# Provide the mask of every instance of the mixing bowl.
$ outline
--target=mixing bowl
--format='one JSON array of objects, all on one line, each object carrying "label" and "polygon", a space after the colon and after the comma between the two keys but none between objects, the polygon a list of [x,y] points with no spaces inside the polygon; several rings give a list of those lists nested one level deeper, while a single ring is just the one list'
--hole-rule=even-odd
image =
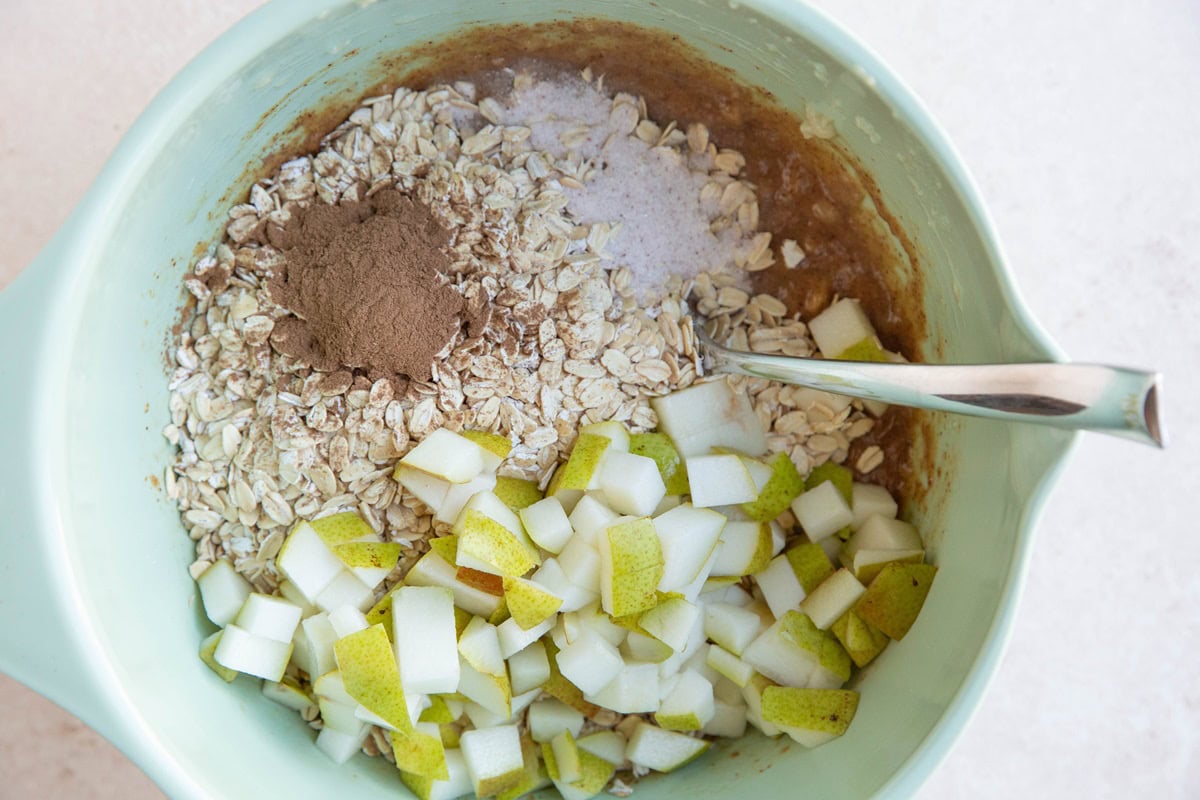
[{"label": "mixing bowl", "polygon": [[[0,516],[5,552],[0,564],[0,668],[65,706],[113,741],[173,797],[333,796],[351,790],[360,798],[404,796],[393,767],[380,759],[357,758],[338,768],[313,748],[311,731],[291,712],[264,699],[250,679],[224,685],[196,657],[197,644],[208,629],[187,573],[193,547],[157,482],[172,454],[159,432],[167,420],[163,335],[175,320],[181,275],[194,259],[197,245],[216,239],[235,184],[291,133],[301,115],[332,97],[359,96],[369,88],[371,67],[396,50],[478,23],[538,21],[580,13],[666,28],[794,108],[806,98],[836,121],[844,144],[871,174],[921,254],[927,334],[920,356],[954,362],[1058,360],[1060,354],[1028,317],[1009,282],[992,230],[962,166],[919,104],[878,59],[817,12],[789,0],[718,2],[598,0],[579,10],[551,0],[386,1],[279,0],[252,15],[216,42],[170,84],[130,131],[84,200],[36,262],[0,298],[0,372],[6,391],[0,403],[5,458],[0,467]],[[675,775],[648,779],[636,789],[639,798],[785,797],[841,798],[909,795],[942,759],[976,707],[1000,656],[1012,619],[1038,510],[1072,439],[1062,432],[935,417],[931,488],[910,515],[927,536],[940,573],[920,621],[905,641],[888,649],[861,682],[861,709],[847,736],[814,751],[757,736],[717,746],[709,756]]]}]

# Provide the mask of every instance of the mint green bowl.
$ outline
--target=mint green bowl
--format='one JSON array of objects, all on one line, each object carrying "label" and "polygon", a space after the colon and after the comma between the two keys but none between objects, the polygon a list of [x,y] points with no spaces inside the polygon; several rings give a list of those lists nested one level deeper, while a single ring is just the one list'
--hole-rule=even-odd
[{"label": "mint green bowl", "polygon": [[[272,139],[331,94],[365,92],[369,67],[386,54],[472,23],[538,21],[580,12],[548,0],[431,2],[276,0],[223,36],[180,74],[134,125],[80,206],[31,268],[0,296],[0,365],[5,459],[0,467],[0,512],[5,550],[0,566],[0,668],[74,712],[114,742],[173,797],[405,796],[391,765],[362,757],[338,768],[312,747],[312,733],[294,714],[260,696],[256,682],[221,683],[194,655],[207,628],[186,570],[193,550],[172,506],[153,483],[172,457],[159,432],[167,421],[163,347],[195,245],[218,237],[230,186],[271,151]],[[789,797],[850,798],[910,795],[941,761],[975,709],[1000,658],[1012,622],[1038,509],[1072,441],[1069,433],[937,417],[934,486],[913,519],[926,533],[941,571],[918,624],[903,642],[888,649],[861,681],[861,709],[848,735],[814,752],[757,736],[729,744],[675,775],[646,780],[636,791],[639,798]],[[922,254],[928,333],[924,356],[960,362],[1056,360],[1059,354],[1018,301],[977,195],[951,148],[912,95],[872,54],[812,8],[781,0],[717,2],[607,0],[588,4],[585,13],[666,28],[798,108],[803,97],[831,116]]]}]

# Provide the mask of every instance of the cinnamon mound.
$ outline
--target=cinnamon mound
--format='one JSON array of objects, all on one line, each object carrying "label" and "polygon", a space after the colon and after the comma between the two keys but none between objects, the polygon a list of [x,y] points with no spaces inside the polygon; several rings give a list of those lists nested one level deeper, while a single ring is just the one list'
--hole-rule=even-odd
[{"label": "cinnamon mound", "polygon": [[284,227],[267,231],[270,242],[285,255],[285,267],[267,283],[272,299],[296,316],[277,321],[270,344],[282,354],[297,357],[319,371],[333,371],[343,367],[360,368],[374,374],[402,374],[418,380],[430,380],[432,362],[459,331],[463,309],[462,295],[445,281],[451,269],[449,232],[440,226],[428,207],[395,190],[383,190],[365,200],[332,205],[316,202],[293,215]]}]

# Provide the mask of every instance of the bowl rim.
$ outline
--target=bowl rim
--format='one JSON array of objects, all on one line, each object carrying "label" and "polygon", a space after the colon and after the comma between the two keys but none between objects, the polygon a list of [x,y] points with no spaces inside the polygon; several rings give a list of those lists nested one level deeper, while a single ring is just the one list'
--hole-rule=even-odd
[{"label": "bowl rim", "polygon": [[[64,301],[51,303],[32,341],[40,363],[55,366],[38,371],[30,381],[32,429],[54,430],[49,421],[61,408],[53,402],[38,401],[66,396],[68,348],[53,348],[48,331],[70,332],[66,339],[75,339],[82,301],[81,278],[95,269],[99,250],[87,244],[105,239],[114,219],[179,124],[245,63],[301,26],[360,0],[273,0],[244,17],[205,48],[158,93],[126,133],[70,217],[29,270],[38,270],[49,296]],[[1019,331],[1052,360],[1063,361],[1064,355],[1033,317],[1018,291],[977,186],[953,146],[920,99],[878,55],[822,10],[796,0],[740,0],[743,5],[794,30],[845,64],[854,65],[928,150],[965,209],[994,268],[999,290]],[[1023,510],[1015,551],[996,614],[978,654],[939,721],[879,791],[879,796],[909,796],[917,790],[950,750],[978,708],[1007,645],[1027,572],[1034,530],[1048,496],[1079,436],[1071,435],[1047,463]],[[97,697],[81,709],[69,701],[63,703],[99,729],[171,796],[205,796],[200,783],[181,768],[139,713],[110,662],[92,657],[85,668]],[[64,522],[52,489],[55,470],[48,453],[62,451],[58,446],[30,452],[30,472],[45,489],[36,493],[41,544],[46,559],[61,558],[66,554]],[[78,619],[89,616],[70,567],[52,587]],[[66,633],[78,653],[104,653],[103,644],[88,623]]]}]

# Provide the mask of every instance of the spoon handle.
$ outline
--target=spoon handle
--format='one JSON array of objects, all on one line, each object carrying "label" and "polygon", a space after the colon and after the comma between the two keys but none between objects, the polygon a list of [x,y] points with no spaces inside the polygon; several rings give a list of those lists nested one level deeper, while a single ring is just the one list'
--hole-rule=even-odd
[{"label": "spoon handle", "polygon": [[724,348],[702,337],[701,346],[705,370],[758,377],[886,403],[1001,420],[1027,422],[1067,429],[1084,429],[1113,434],[1163,448],[1166,438],[1159,412],[1159,374],[1100,365],[1043,363],[968,365],[932,365],[811,359],[751,353]]}]

